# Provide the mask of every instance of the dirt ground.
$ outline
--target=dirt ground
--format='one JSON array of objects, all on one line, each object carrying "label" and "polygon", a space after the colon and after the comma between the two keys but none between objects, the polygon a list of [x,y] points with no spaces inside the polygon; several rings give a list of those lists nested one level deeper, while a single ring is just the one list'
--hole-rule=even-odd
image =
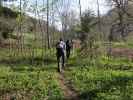
[{"label": "dirt ground", "polygon": [[114,48],[111,50],[111,54],[116,57],[128,57],[128,58],[133,60],[133,49],[125,48]]}]

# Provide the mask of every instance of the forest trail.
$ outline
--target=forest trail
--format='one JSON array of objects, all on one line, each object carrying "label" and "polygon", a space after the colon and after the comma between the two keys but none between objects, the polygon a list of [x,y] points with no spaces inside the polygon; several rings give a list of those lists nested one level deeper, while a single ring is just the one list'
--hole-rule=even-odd
[{"label": "forest trail", "polygon": [[65,98],[63,99],[66,100],[79,100],[78,95],[78,94],[69,82],[66,81],[63,73],[60,73],[59,76],[59,83],[62,90]]}]

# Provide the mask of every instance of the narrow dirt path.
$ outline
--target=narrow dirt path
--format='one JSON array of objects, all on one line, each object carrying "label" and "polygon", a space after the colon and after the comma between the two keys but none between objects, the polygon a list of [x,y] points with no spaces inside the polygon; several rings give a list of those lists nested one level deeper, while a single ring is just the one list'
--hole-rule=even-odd
[{"label": "narrow dirt path", "polygon": [[78,94],[71,85],[72,84],[70,84],[66,81],[63,73],[61,74],[59,74],[59,80],[60,86],[62,90],[65,97],[64,100],[79,100],[78,95]]}]

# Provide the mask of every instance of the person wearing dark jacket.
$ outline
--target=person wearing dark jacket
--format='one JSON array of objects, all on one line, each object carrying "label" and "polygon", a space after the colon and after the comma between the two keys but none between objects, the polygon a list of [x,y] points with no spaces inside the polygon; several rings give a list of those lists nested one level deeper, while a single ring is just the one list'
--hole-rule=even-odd
[{"label": "person wearing dark jacket", "polygon": [[66,55],[67,59],[69,59],[71,52],[72,45],[68,39],[66,42]]}]

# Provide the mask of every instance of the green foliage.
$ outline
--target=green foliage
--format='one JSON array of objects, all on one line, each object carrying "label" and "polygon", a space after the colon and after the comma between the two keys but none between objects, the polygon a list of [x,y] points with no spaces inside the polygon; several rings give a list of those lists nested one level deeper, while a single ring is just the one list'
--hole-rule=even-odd
[{"label": "green foliage", "polygon": [[84,55],[88,57],[88,56],[90,57],[90,61],[96,57],[93,56],[97,56],[97,52],[98,52],[97,50],[99,46],[97,46],[99,45],[95,43],[96,40],[98,35],[93,31],[95,26],[97,25],[97,20],[94,14],[89,10],[88,10],[84,12],[81,17],[81,28],[80,39],[82,44],[81,44],[82,46],[81,51],[81,55],[84,56]]},{"label": "green foliage", "polygon": [[13,30],[14,24],[13,19],[16,18],[18,13],[16,12],[14,12],[10,9],[5,7],[1,7],[0,5],[0,36],[3,36],[1,37],[5,39],[9,38],[9,33],[12,33],[14,29]]},{"label": "green foliage", "polygon": [[[95,59],[90,59],[89,57],[79,57],[78,54],[79,53],[78,49],[74,56],[70,59],[65,70],[64,75],[66,79],[79,93],[79,96],[80,100],[88,100],[88,98],[91,100],[124,100],[132,100],[133,98],[133,81],[132,77],[133,77],[132,71],[133,67],[133,62],[128,60],[127,58],[113,58],[105,56],[99,57],[101,56],[95,57]],[[43,64],[42,66],[42,61],[41,57],[42,49],[36,48],[37,52],[35,57],[34,58],[34,63],[31,63],[32,57],[31,59],[28,50],[24,59],[22,56],[11,56],[7,55],[9,54],[7,49],[1,49],[0,54],[0,62],[1,60],[0,67],[0,83],[1,81],[0,88],[0,96],[2,96],[6,94],[11,95],[17,94],[14,96],[21,99],[22,95],[25,98],[29,98],[26,100],[43,100],[44,98],[50,100],[63,100],[63,93],[60,87],[58,79],[58,73],[55,71],[57,70],[56,59],[54,55],[54,49],[52,55],[50,50],[46,50],[45,54],[46,53],[44,61],[47,61],[47,65]],[[95,45],[100,44],[98,41]],[[32,37],[28,34],[28,38]],[[3,95],[2,91],[5,91]]]},{"label": "green foliage", "polygon": [[[46,99],[51,100],[63,100],[63,94],[61,91],[61,89],[58,82],[58,74],[56,71],[55,59],[47,60],[48,61],[47,64],[49,65],[42,64],[42,59],[38,57],[41,57],[41,53],[42,51],[38,49],[38,54],[36,57],[38,58],[34,58],[34,62],[33,64],[29,61],[33,58],[28,58],[28,55],[27,58],[29,59],[24,58],[21,56],[9,56],[8,50],[6,49],[1,49],[0,56],[0,63],[1,61],[0,68],[0,83],[0,98],[5,95],[7,94],[12,97],[15,93],[15,98],[16,98],[20,99],[25,98],[25,100],[42,100]],[[48,52],[47,52],[48,54],[50,53]]]},{"label": "green foliage", "polygon": [[3,21],[0,21],[0,28],[1,36],[5,39],[7,39],[9,37],[9,33],[13,31],[13,30],[12,26],[7,23]]},{"label": "green foliage", "polygon": [[[4,97],[5,95],[9,95],[9,97],[16,96],[14,97],[18,99],[31,100],[42,100],[46,99],[51,100],[63,100],[63,93],[59,85],[58,78],[58,74],[56,71],[57,67],[55,63],[57,63],[56,62],[55,58],[50,58],[50,60],[46,54],[47,58],[43,60],[47,61],[47,65],[44,63],[42,64],[43,59],[41,59],[42,55],[41,56],[42,50],[38,49],[36,50],[38,51],[36,56],[34,56],[34,63],[30,62],[32,61],[32,59],[29,52],[28,51],[25,57],[24,57],[18,53],[17,57],[13,55],[14,52],[10,53],[12,52],[9,52],[9,49],[3,48],[1,48],[0,55],[0,98]],[[45,52],[49,55],[50,53],[47,49],[47,52]],[[17,54],[17,49],[15,52]]]},{"label": "green foliage", "polygon": [[3,17],[10,18],[8,17],[12,18],[16,18],[16,17],[18,13],[11,10],[11,9],[4,7],[0,6],[0,16],[5,16]]},{"label": "green foliage", "polygon": [[[99,59],[101,60],[99,64],[95,64],[95,66],[93,66],[87,65],[88,59],[80,59],[80,64],[79,64],[72,66],[71,63],[73,63],[73,62],[69,62],[71,66],[68,71],[65,71],[65,76],[73,85],[76,89],[76,90],[80,92],[80,97],[79,95],[80,100],[88,100],[88,98],[91,100],[132,100],[133,98],[133,81],[132,77],[133,77],[132,71],[133,67],[133,63],[127,59],[115,59],[113,58],[109,60],[107,57],[102,58],[104,59]],[[75,60],[73,58],[73,60],[75,63],[76,59]],[[77,62],[79,62],[78,60]],[[96,61],[95,63],[97,63]],[[119,66],[116,66],[117,65]]]},{"label": "green foliage", "polygon": [[4,92],[9,91],[10,94],[12,91],[16,92],[16,91],[18,92],[17,96],[20,95],[26,96],[25,97],[26,98],[27,98],[26,95],[28,92],[28,95],[27,95],[30,100],[33,100],[30,98],[34,98],[36,100],[42,100],[44,98],[49,98],[51,100],[50,98],[54,98],[58,100],[57,98],[62,98],[62,94],[57,81],[57,75],[56,73],[52,73],[45,71],[41,71],[39,74],[39,80],[38,77],[38,73],[35,71],[30,72],[26,70],[22,72],[13,71],[11,68],[7,68],[3,67],[0,70],[1,73],[0,76],[1,85],[0,83],[0,89],[1,93],[2,91]]},{"label": "green foliage", "polygon": [[94,25],[92,23],[94,18],[94,14],[89,10],[86,11],[86,13],[85,11],[81,17],[81,30],[86,33],[90,32],[91,31],[91,27]]},{"label": "green foliage", "polygon": [[132,49],[133,47],[133,45],[132,40],[128,40],[127,42],[113,42],[112,47],[115,48],[127,48]]},{"label": "green foliage", "polygon": [[87,41],[88,37],[91,33],[91,30],[93,26],[92,22],[93,22],[94,17],[93,13],[89,10],[88,10],[82,14],[81,19],[81,28],[80,39],[82,42],[82,44],[88,44],[86,43]]}]

